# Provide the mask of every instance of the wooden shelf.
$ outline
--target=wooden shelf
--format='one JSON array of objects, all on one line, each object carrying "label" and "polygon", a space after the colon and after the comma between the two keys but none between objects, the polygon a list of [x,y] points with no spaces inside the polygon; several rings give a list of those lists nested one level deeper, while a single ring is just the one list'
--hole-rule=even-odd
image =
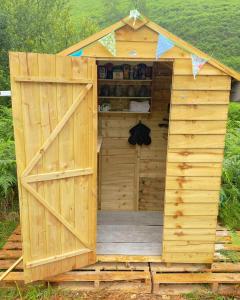
[{"label": "wooden shelf", "polygon": [[126,80],[128,79],[98,79],[99,82],[102,83],[100,82],[107,83],[120,83],[122,84],[127,83],[125,84],[129,83],[133,84],[134,83],[151,83],[152,81],[152,79],[138,80],[132,79]]},{"label": "wooden shelf", "polygon": [[99,99],[137,99],[135,100],[140,99],[150,99],[153,97],[136,97],[138,96],[134,97],[120,96],[119,97],[113,96],[98,96]]},{"label": "wooden shelf", "polygon": [[100,111],[97,113],[104,114],[149,114],[152,112],[140,112],[124,111],[109,111],[103,112],[105,111]]}]

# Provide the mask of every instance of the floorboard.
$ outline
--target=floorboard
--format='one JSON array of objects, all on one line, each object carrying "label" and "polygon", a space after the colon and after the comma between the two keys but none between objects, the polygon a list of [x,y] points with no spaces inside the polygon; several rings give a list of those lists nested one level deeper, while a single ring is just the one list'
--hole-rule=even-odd
[{"label": "floorboard", "polygon": [[97,254],[102,255],[116,255],[162,255],[162,247],[163,221],[162,213],[158,212],[125,212],[99,211],[98,214],[97,239]]}]

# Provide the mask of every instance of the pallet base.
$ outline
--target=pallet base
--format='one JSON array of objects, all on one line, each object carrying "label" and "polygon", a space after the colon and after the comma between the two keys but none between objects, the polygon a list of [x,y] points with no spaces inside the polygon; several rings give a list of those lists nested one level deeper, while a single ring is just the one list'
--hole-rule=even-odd
[{"label": "pallet base", "polygon": [[[225,295],[240,295],[240,263],[232,263],[216,251],[215,256],[215,260],[213,264],[171,264],[147,262],[101,262],[79,270],[75,270],[49,278],[46,282],[50,282],[54,286],[74,290],[94,290],[98,289],[119,290],[126,292],[139,293],[152,293],[160,295],[177,295],[197,291],[203,291],[210,290]],[[21,233],[18,227],[11,236],[8,241],[0,252],[0,268],[3,272],[11,266],[22,254]],[[231,244],[231,237],[225,228],[220,228],[217,232],[216,249],[230,249],[230,251],[240,251],[240,248]],[[0,286],[15,285],[15,281],[24,285],[23,268],[21,263],[13,271],[9,273],[0,285]]]}]

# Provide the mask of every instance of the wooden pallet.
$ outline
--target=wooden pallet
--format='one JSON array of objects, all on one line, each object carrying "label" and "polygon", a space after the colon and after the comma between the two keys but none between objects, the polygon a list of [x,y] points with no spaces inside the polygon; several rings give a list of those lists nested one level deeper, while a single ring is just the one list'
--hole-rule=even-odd
[{"label": "wooden pallet", "polygon": [[[105,288],[112,290],[122,290],[132,292],[152,293],[163,295],[174,295],[193,291],[197,289],[206,289],[207,283],[213,291],[217,291],[225,295],[233,294],[240,295],[240,263],[232,263],[225,257],[218,252],[221,249],[240,252],[240,247],[232,244],[231,236],[226,229],[219,227],[216,234],[216,240],[214,261],[212,265],[202,264],[182,264],[148,263],[100,262],[94,265],[78,270],[74,270],[48,279],[52,284],[66,288],[83,290]],[[0,269],[4,271],[10,267],[22,254],[22,248],[20,228],[18,227],[9,238],[0,253]],[[23,266],[21,262],[14,270],[7,275],[2,284],[12,284],[16,281],[23,284]]]}]

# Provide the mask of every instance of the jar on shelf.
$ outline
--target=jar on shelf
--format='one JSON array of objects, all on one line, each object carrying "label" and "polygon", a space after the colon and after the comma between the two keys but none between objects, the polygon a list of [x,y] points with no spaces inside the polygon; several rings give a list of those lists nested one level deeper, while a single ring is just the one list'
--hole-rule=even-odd
[{"label": "jar on shelf", "polygon": [[129,64],[125,64],[122,66],[123,72],[123,79],[127,80],[130,79],[130,72],[131,66]]}]

